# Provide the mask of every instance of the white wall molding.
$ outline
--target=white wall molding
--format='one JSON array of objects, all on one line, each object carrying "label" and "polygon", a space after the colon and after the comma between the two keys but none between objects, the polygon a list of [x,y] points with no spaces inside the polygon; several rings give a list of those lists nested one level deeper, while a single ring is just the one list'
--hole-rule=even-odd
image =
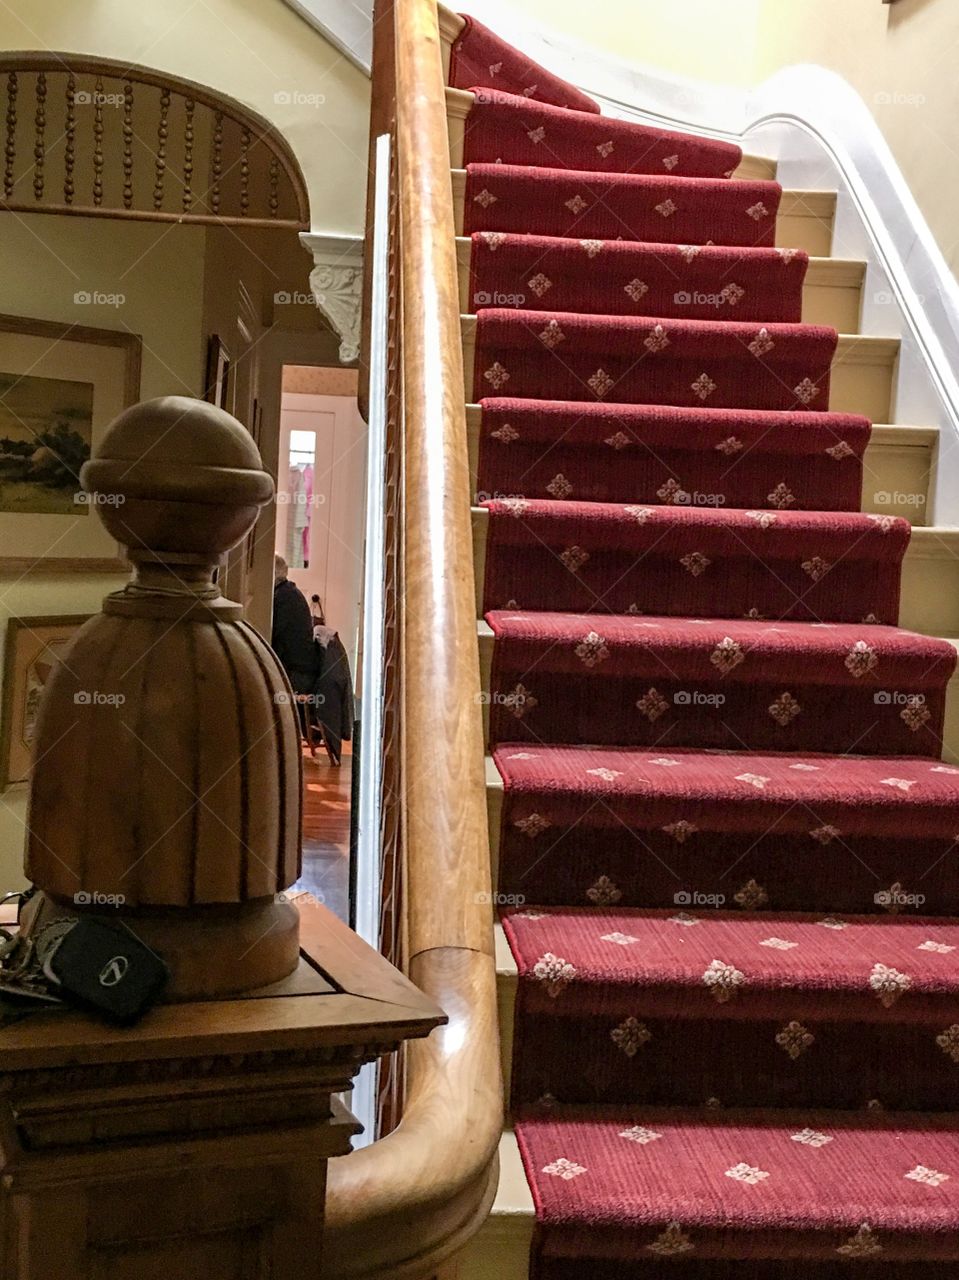
[{"label": "white wall molding", "polygon": [[339,356],[342,363],[349,364],[359,359],[363,271],[363,241],[358,237],[326,234],[312,231],[299,234],[301,242],[314,259],[314,267],[310,274],[310,285],[317,305],[341,338]]},{"label": "white wall molding", "polygon": [[289,6],[364,73],[369,75],[372,55],[372,25],[371,20],[372,0],[284,0]]}]

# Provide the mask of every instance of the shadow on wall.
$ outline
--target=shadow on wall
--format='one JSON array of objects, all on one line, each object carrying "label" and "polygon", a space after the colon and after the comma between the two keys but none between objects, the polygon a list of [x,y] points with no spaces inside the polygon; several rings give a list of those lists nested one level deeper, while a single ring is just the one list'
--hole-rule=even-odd
[{"label": "shadow on wall", "polygon": [[924,8],[935,2],[935,0],[888,0],[888,26],[893,29],[897,28],[919,13]]}]

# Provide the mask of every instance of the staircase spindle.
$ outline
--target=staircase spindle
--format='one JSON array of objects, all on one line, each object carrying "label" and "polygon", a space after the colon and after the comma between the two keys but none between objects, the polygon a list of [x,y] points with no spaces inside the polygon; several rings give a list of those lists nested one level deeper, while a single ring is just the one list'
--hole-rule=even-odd
[{"label": "staircase spindle", "polygon": [[251,142],[251,134],[249,129],[243,128],[241,134],[241,155],[240,172],[241,176],[240,207],[241,217],[247,216],[250,202],[249,181],[250,176],[249,153]]},{"label": "staircase spindle", "polygon": [[13,192],[15,183],[14,168],[16,153],[16,138],[18,78],[16,72],[9,72],[7,79],[7,100],[5,154],[4,188],[5,198],[9,199]]},{"label": "staircase spindle", "polygon": [[35,200],[41,201],[44,193],[45,133],[46,121],[46,103],[47,85],[45,72],[40,71],[37,75],[36,87],[35,135],[34,158],[34,174],[33,185]]},{"label": "staircase spindle", "polygon": [[65,92],[66,108],[65,124],[64,171],[63,191],[65,205],[71,205],[75,194],[74,175],[76,156],[76,78],[71,72],[67,79]]},{"label": "staircase spindle", "polygon": [[269,171],[269,210],[271,219],[278,217],[279,199],[279,164],[276,156],[271,156]]},{"label": "staircase spindle", "polygon": [[222,172],[223,124],[223,111],[216,111],[214,117],[213,149],[212,162],[211,208],[215,215],[219,213],[221,192],[220,187]]},{"label": "staircase spindle", "polygon": [[192,179],[194,164],[193,156],[194,148],[194,121],[195,103],[193,99],[187,98],[185,102],[185,118],[182,209],[184,213],[189,213],[193,203]]},{"label": "staircase spindle", "polygon": [[128,80],[124,85],[123,116],[122,134],[123,140],[122,166],[123,170],[123,208],[130,210],[133,206],[133,157],[132,153],[134,92],[132,84]]},{"label": "staircase spindle", "polygon": [[171,95],[169,89],[163,88],[160,94],[160,112],[157,135],[157,145],[155,165],[155,181],[153,197],[153,207],[155,211],[160,211],[163,205],[165,173],[166,169],[166,152],[169,129],[168,118]]},{"label": "staircase spindle", "polygon": [[102,79],[98,76],[95,83],[94,102],[94,120],[93,129],[94,139],[93,162],[93,199],[94,207],[101,207],[103,199],[103,171],[104,163],[103,140],[104,127],[103,116],[103,102],[104,96]]}]

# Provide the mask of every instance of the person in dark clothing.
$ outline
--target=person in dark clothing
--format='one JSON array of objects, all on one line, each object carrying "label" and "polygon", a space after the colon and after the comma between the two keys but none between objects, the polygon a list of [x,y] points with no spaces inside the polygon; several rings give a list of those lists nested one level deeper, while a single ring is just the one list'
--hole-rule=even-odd
[{"label": "person in dark clothing", "polygon": [[351,740],[354,715],[353,687],[348,655],[338,633],[323,622],[317,622],[315,614],[313,630],[316,650],[320,658],[319,672],[315,687],[316,693],[316,709],[331,764],[335,767],[340,765],[343,740]]},{"label": "person in dark clothing", "polygon": [[288,579],[288,566],[286,560],[275,555],[273,601],[272,646],[286,671],[295,692],[299,694],[312,694],[318,673],[317,653],[313,638],[313,626],[310,607],[304,595],[294,583]]}]

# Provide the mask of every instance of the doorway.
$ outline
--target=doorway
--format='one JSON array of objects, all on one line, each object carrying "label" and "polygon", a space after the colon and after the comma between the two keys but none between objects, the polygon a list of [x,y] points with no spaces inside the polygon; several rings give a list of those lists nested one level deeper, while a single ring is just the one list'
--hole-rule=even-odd
[{"label": "doorway", "polygon": [[333,688],[323,683],[325,704],[315,708],[323,732],[342,739],[338,768],[322,740],[304,744],[303,871],[299,886],[349,922],[351,907],[351,803],[353,784],[353,723],[358,717],[363,576],[367,430],[356,402],[357,372],[352,369],[286,364],[282,367],[278,449],[275,552],[288,563],[288,576],[308,600],[314,617],[318,667],[326,672],[335,661],[341,673],[345,660],[352,692],[352,713],[343,705],[341,681]]}]

